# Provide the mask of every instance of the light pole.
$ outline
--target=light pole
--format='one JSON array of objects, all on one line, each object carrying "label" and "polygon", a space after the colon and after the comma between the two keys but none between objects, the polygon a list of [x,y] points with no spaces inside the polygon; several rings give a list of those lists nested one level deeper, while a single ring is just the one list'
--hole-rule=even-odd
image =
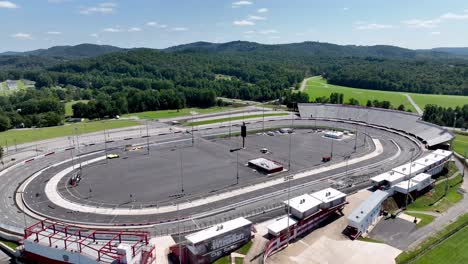
[{"label": "light pole", "polygon": [[346,162],[346,168],[345,177],[347,177],[348,173],[348,162],[351,156],[352,155],[347,155],[345,156],[344,157],[344,158]]},{"label": "light pole", "polygon": [[329,138],[331,139],[331,149],[330,158],[333,158],[333,151],[334,139],[333,138]]},{"label": "light pole", "polygon": [[77,132],[78,128],[76,126],[74,127],[75,133],[77,144],[77,149],[79,157],[78,156],[79,160],[79,164],[80,176],[82,173],[82,162],[80,149],[79,136]]},{"label": "light pole", "polygon": [[230,149],[231,154],[232,152],[236,152],[236,185],[240,184],[239,183],[239,151],[243,149],[241,148],[238,148],[234,149]]},{"label": "light pole", "polygon": [[357,143],[358,135],[358,131],[356,127],[355,132],[355,139],[354,152],[356,152],[357,148]]},{"label": "light pole", "polygon": [[183,157],[182,152],[180,147],[179,150],[180,166],[181,185],[181,192],[183,195],[184,191],[184,183],[183,179],[184,175],[183,168]]},{"label": "light pole", "polygon": [[287,181],[288,183],[288,192],[287,201],[288,199],[287,208],[288,206],[287,211],[287,246],[289,246],[290,234],[290,226],[289,222],[290,214],[290,191],[291,185],[290,183],[293,178],[294,180],[294,176],[293,175],[289,175],[284,177],[284,181]]},{"label": "light pole", "polygon": [[147,147],[147,154],[149,157],[150,153],[149,140],[149,132],[148,123],[148,119],[146,119],[146,131]]},{"label": "light pole", "polygon": [[292,135],[294,127],[294,117],[292,114],[291,119],[291,130],[289,132],[289,152],[288,167],[288,171],[291,171],[291,163],[292,147]]},{"label": "light pole", "polygon": [[465,169],[466,165],[467,167],[467,151],[465,148],[464,155],[464,160],[463,169],[462,178],[464,181]]},{"label": "light pole", "polygon": [[106,164],[108,163],[108,159],[107,144],[106,131],[104,128],[104,136],[105,152],[106,160]]},{"label": "light pole", "polygon": [[410,150],[411,154],[410,163],[409,173],[407,189],[406,197],[405,202],[405,209],[406,209],[408,205],[409,193],[411,177],[411,172],[413,163],[413,156],[415,149],[416,148],[411,148]]},{"label": "light pole", "polygon": [[264,123],[265,125],[264,121],[265,123],[265,108],[263,104],[262,109],[262,134],[265,134],[265,128]]}]

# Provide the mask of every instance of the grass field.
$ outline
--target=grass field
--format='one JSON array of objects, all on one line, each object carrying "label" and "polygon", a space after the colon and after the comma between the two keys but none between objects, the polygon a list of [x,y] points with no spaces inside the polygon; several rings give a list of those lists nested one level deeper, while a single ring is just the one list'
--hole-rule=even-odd
[{"label": "grass field", "polygon": [[68,124],[61,126],[32,129],[23,129],[19,130],[15,129],[10,130],[0,133],[0,144],[5,146],[7,142],[9,146],[14,145],[16,139],[16,144],[19,144],[65,136],[74,135],[76,127],[79,134],[101,131],[105,129],[113,129],[134,126],[140,124],[136,121],[126,120],[112,120],[108,121],[95,121],[72,124]]},{"label": "grass field", "polygon": [[[358,100],[361,105],[365,105],[367,101],[376,99],[380,101],[385,100],[390,101],[393,106],[397,107],[401,104],[405,105],[405,109],[410,109],[414,112],[416,111],[402,92],[393,92],[373,90],[359,89],[328,84],[322,77],[318,76],[312,78],[307,84],[305,91],[309,94],[310,99],[313,100],[318,97],[326,96],[327,97],[333,92],[343,93],[345,102],[349,100],[349,98],[354,98]],[[446,107],[452,107],[461,106],[468,103],[468,96],[437,95],[433,95],[408,93],[418,106],[423,110],[426,104],[435,104]]]},{"label": "grass field", "polygon": [[[410,251],[402,252],[396,259],[397,264],[413,263],[422,264],[433,264],[431,263],[443,264],[468,263],[468,251],[466,248],[468,241],[468,228],[464,227],[468,225],[468,214],[466,214],[461,216],[441,231],[425,240],[425,241],[416,248]],[[420,258],[413,262],[414,259],[419,255],[423,253],[430,248],[430,247],[446,238],[451,234],[463,227],[465,228],[441,243],[424,254]]]},{"label": "grass field", "polygon": [[358,100],[361,105],[366,105],[367,100],[378,100],[380,101],[385,100],[390,101],[393,106],[397,107],[401,104],[405,105],[405,109],[410,109],[415,112],[414,108],[403,94],[396,92],[392,92],[372,90],[359,89],[327,84],[326,80],[319,76],[317,76],[309,80],[306,86],[305,91],[309,96],[310,100],[313,101],[318,97],[323,97],[321,96],[329,97],[331,93],[340,93],[344,94],[344,101],[347,102],[350,98],[354,98]]},{"label": "grass field", "polygon": [[16,249],[19,245],[19,244],[14,242],[2,239],[0,239],[0,243],[1,242],[10,248],[14,250],[16,250]]},{"label": "grass field", "polygon": [[423,195],[424,196],[419,197],[412,203],[408,206],[408,210],[413,211],[433,211],[442,212],[446,210],[462,198],[462,194],[458,193],[457,191],[460,186],[462,182],[462,177],[459,173],[459,175],[449,180],[449,189],[447,194],[448,195],[444,197],[446,185],[445,180],[439,182],[441,183],[435,185],[434,190]]},{"label": "grass field", "polygon": [[79,100],[77,101],[72,101],[65,103],[65,116],[71,116],[73,115],[73,111],[72,106],[77,103],[80,102],[86,103],[89,101],[87,100]]},{"label": "grass field", "polygon": [[[236,251],[234,252],[244,255],[248,254],[247,253],[250,249],[252,245],[252,241],[250,241],[244,245]],[[213,264],[229,264],[231,263],[231,259],[230,255],[226,256],[225,256],[215,261]],[[241,258],[236,258],[235,261],[235,263],[243,263],[243,259]]]},{"label": "grass field", "polygon": [[135,113],[127,114],[123,115],[123,117],[137,117],[140,119],[152,119],[171,118],[191,115],[191,112],[195,112],[198,114],[204,114],[220,112],[228,111],[234,109],[234,107],[213,107],[209,108],[186,108],[178,110],[167,110],[151,111]]},{"label": "grass field", "polygon": [[453,147],[455,152],[456,152],[461,155],[464,155],[466,150],[467,154],[468,154],[468,134],[464,134],[456,133],[455,136],[454,145]]},{"label": "grass field", "polygon": [[[188,126],[194,126],[210,124],[217,123],[226,122],[230,120],[233,121],[245,119],[249,119],[263,117],[263,115],[264,114],[258,114],[256,115],[246,115],[245,117],[241,116],[236,116],[229,118],[223,118],[206,120],[194,122],[189,122],[184,125]],[[287,113],[273,113],[269,114],[265,114],[264,116],[266,117],[279,116],[283,116],[290,115]]]},{"label": "grass field", "polygon": [[418,218],[422,219],[421,220],[417,225],[417,227],[421,227],[427,225],[432,222],[435,218],[434,216],[426,214],[420,213],[409,213],[405,212],[405,214]]},{"label": "grass field", "polygon": [[411,93],[410,96],[421,109],[424,110],[425,105],[429,104],[433,104],[445,107],[451,107],[453,108],[457,106],[462,106],[466,104],[468,104],[468,96],[464,96],[442,95],[435,95],[421,94],[417,94]]},{"label": "grass field", "polygon": [[6,81],[2,82],[0,82],[0,95],[4,96],[9,95],[15,92],[16,91],[25,89],[25,85],[24,85],[23,81],[19,80],[17,82],[17,89],[13,91],[10,91],[7,87]]}]

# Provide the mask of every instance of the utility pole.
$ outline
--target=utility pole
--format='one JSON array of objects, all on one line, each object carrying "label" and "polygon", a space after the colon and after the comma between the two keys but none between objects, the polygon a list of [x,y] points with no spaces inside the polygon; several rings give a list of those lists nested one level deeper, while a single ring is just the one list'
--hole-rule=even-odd
[{"label": "utility pole", "polygon": [[289,152],[288,167],[288,171],[291,171],[291,163],[292,147],[292,135],[294,127],[294,117],[292,114],[291,119],[291,130],[289,132]]},{"label": "utility pole", "polygon": [[348,175],[348,162],[351,156],[352,155],[347,154],[349,155],[344,156],[344,158],[346,162],[346,168],[345,177],[349,176]]},{"label": "utility pole", "polygon": [[288,183],[288,190],[287,201],[288,199],[287,208],[288,206],[287,211],[287,246],[289,246],[290,236],[290,224],[289,220],[290,216],[290,193],[291,185],[290,183],[293,178],[294,180],[294,176],[293,175],[289,175],[284,177],[284,181],[287,181]]},{"label": "utility pole", "polygon": [[104,128],[104,137],[105,151],[106,161],[106,165],[108,162],[108,157],[107,146],[107,142],[106,131]]},{"label": "utility pole", "polygon": [[192,114],[191,128],[192,144],[193,147],[194,145],[194,114],[192,111],[191,116]]},{"label": "utility pole", "polygon": [[265,120],[265,108],[263,104],[262,106],[262,134],[265,134],[265,122],[264,124]]},{"label": "utility pole", "polygon": [[184,191],[184,183],[183,179],[184,175],[183,170],[183,157],[181,148],[179,148],[180,167],[181,184],[181,192],[183,195]]},{"label": "utility pole", "polygon": [[236,185],[240,184],[239,183],[239,151],[243,149],[241,148],[238,148],[234,149],[230,149],[231,154],[232,152],[236,152]]},{"label": "utility pole", "polygon": [[358,131],[356,127],[355,132],[355,139],[354,152],[356,152],[357,148],[357,143],[358,135]]},{"label": "utility pole", "polygon": [[334,139],[332,138],[330,138],[331,142],[331,150],[330,157],[333,158],[333,151]]},{"label": "utility pole", "polygon": [[409,174],[408,181],[406,197],[405,202],[405,209],[407,209],[409,196],[410,183],[411,179],[411,172],[413,164],[413,156],[415,149],[416,148],[411,148],[410,150],[411,154],[410,163]]},{"label": "utility pole", "polygon": [[147,147],[147,154],[149,157],[150,153],[149,138],[149,134],[148,123],[148,119],[146,119],[146,131]]}]

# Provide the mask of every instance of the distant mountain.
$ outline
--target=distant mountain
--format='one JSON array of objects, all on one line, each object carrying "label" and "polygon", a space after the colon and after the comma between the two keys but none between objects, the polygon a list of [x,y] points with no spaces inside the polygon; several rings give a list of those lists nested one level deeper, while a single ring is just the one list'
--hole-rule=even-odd
[{"label": "distant mountain", "polygon": [[52,58],[65,58],[69,59],[86,58],[94,57],[110,53],[126,50],[121,48],[113,46],[106,45],[84,44],[73,46],[57,46],[46,49],[40,49],[31,51],[23,52],[8,52],[0,53],[0,56],[32,56]]},{"label": "distant mountain", "polygon": [[192,53],[196,52],[219,53],[240,53],[244,54],[253,53],[257,54],[261,53],[265,55],[279,52],[285,55],[293,57],[313,56],[330,57],[373,57],[396,58],[448,58],[453,57],[453,54],[446,52],[435,50],[414,50],[402,48],[394,46],[384,45],[367,46],[345,45],[340,45],[328,43],[316,42],[307,42],[287,44],[269,45],[243,41],[233,41],[235,42],[221,43],[220,44],[205,42],[198,42],[171,47],[163,50],[167,52],[187,52]]},{"label": "distant mountain", "polygon": [[432,49],[433,51],[442,52],[453,54],[459,56],[468,56],[468,47],[452,47],[454,48],[446,47],[442,47],[440,48],[436,48]]}]

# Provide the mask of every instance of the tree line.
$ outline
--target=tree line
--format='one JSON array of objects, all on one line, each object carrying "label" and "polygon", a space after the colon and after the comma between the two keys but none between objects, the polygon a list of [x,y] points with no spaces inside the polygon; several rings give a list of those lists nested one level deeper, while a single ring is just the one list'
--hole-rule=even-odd
[{"label": "tree line", "polygon": [[441,126],[463,128],[468,128],[468,103],[462,107],[457,106],[456,108],[447,107],[447,108],[431,104],[425,106],[424,113],[422,119],[425,121],[433,123]]}]

